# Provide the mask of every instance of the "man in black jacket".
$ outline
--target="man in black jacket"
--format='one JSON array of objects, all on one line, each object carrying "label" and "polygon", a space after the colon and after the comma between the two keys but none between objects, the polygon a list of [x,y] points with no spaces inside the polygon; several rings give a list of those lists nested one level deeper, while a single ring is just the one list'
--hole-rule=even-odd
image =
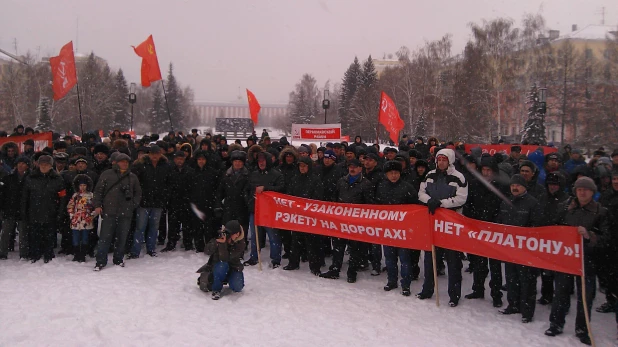
[{"label": "man in black jacket", "polygon": [[218,170],[209,165],[209,155],[205,151],[199,150],[193,154],[196,165],[192,188],[189,192],[189,201],[200,211],[204,214],[203,220],[193,213],[190,213],[190,226],[192,230],[192,235],[193,240],[183,238],[186,247],[194,242],[196,253],[204,252],[205,244],[209,242],[214,236],[215,225],[214,216],[214,208],[216,197],[216,193],[220,183],[220,176]]},{"label": "man in black jacket", "polygon": [[[596,252],[595,259],[600,286],[605,288],[605,292],[606,302],[598,307],[596,311],[602,313],[618,312],[615,307],[618,303],[618,291],[615,291],[618,286],[618,247],[611,242],[601,249]],[[610,218],[610,230],[613,231],[613,235],[610,239],[614,240],[618,239],[618,171],[612,171],[612,183],[611,188],[603,192],[598,202],[608,210],[608,214]],[[616,151],[612,155],[612,159],[618,158]]]},{"label": "man in black jacket", "polygon": [[[358,204],[371,204],[374,199],[374,188],[369,180],[362,175],[362,168],[359,159],[354,159],[348,162],[348,175],[344,176],[338,181],[334,198],[335,202]],[[359,270],[364,257],[367,253],[367,249],[364,243],[356,241],[350,241],[350,256],[347,277],[348,283],[355,283],[357,278],[357,271]],[[333,262],[329,271],[320,275],[320,277],[332,279],[338,279],[342,264],[347,241],[343,239],[334,239]]]},{"label": "man in black jacket", "polygon": [[[384,166],[384,171],[386,174],[386,179],[382,180],[376,188],[375,197],[375,203],[381,205],[391,205],[418,204],[418,196],[417,192],[412,185],[406,182],[401,179],[402,164],[397,161],[389,161]],[[419,270],[417,265],[420,255],[420,250],[415,250],[388,246],[384,246],[384,253],[386,262],[388,281],[383,290],[388,291],[397,288],[398,272],[398,261],[401,261],[401,279],[402,295],[407,296],[411,296],[410,286],[415,270],[417,278]],[[416,263],[416,269],[412,265]]]},{"label": "man in black jacket", "polygon": [[[300,268],[301,254],[306,253],[308,260],[311,273],[315,275],[320,275],[320,268],[324,260],[324,254],[322,246],[322,239],[319,235],[295,231],[291,231],[291,252],[288,265],[284,267],[284,270],[296,270]],[[323,200],[323,192],[322,183],[319,178],[313,172],[313,161],[308,157],[300,157],[298,164],[298,174],[294,175],[286,190],[286,194],[307,199],[319,200]],[[304,244],[306,248],[306,252],[302,250]]]},{"label": "man in black jacket", "polygon": [[[337,160],[335,153],[331,150],[326,150],[324,153],[322,165],[318,166],[316,169],[317,174],[320,178],[323,188],[323,197],[324,201],[334,201],[336,191],[337,181],[346,173],[336,164]],[[324,245],[324,251],[326,256],[332,255],[332,237],[323,237]]]},{"label": "man in black jacket", "polygon": [[38,158],[38,168],[33,171],[25,180],[21,203],[21,209],[20,216],[24,222],[26,228],[30,228],[28,232],[29,236],[30,256],[32,263],[36,262],[43,256],[46,264],[54,257],[53,250],[53,239],[55,235],[57,220],[63,200],[67,199],[66,188],[62,179],[56,172],[52,170],[53,162],[53,158],[47,155],[43,155]]},{"label": "man in black jacket", "polygon": [[[537,269],[529,266],[521,265],[510,263],[505,263],[505,268],[507,284],[507,297],[508,305],[506,309],[499,312],[506,315],[522,313],[522,323],[527,323],[531,322],[535,311],[536,301]],[[515,174],[511,179],[510,185],[512,197],[509,204],[503,201],[500,206],[500,212],[496,220],[496,223],[521,227],[534,227],[542,225],[542,211],[537,200],[527,192],[526,187],[528,182],[520,174]]]},{"label": "man in black jacket", "polygon": [[180,237],[180,232],[182,228],[185,251],[190,251],[194,249],[192,242],[192,229],[189,224],[190,216],[190,192],[193,190],[194,170],[185,163],[186,155],[184,151],[178,151],[173,155],[174,166],[171,171],[169,193],[170,198],[167,207],[169,215],[169,224],[168,243],[166,247],[160,251],[165,252],[176,250],[176,245]]},{"label": "man in black jacket", "polygon": [[221,220],[219,225],[224,224],[231,220],[238,220],[245,230],[248,230],[249,224],[249,211],[247,199],[247,195],[249,190],[249,172],[245,165],[247,156],[245,152],[237,150],[231,153],[232,166],[226,171],[218,187],[214,207],[214,217]]},{"label": "man in black jacket", "polygon": [[[576,197],[568,200],[559,206],[561,211],[555,224],[578,227],[579,234],[583,236],[584,247],[583,252],[584,263],[587,307],[589,317],[596,291],[596,268],[594,264],[594,255],[597,250],[608,243],[610,237],[609,226],[609,220],[606,209],[592,199],[597,190],[597,188],[593,180],[587,177],[580,177],[575,183],[574,188]],[[550,328],[544,332],[546,336],[554,336],[562,333],[565,322],[565,318],[570,308],[570,295],[574,276],[559,272],[555,272],[555,293],[550,316]],[[577,288],[577,310],[575,324],[576,335],[582,343],[590,345],[591,341],[588,333],[583,305],[581,281],[579,277],[575,281]]]},{"label": "man in black jacket", "polygon": [[[568,199],[569,195],[565,192],[566,184],[566,178],[558,171],[548,173],[545,184],[547,192],[541,204],[544,208],[543,214],[543,218],[547,225],[552,225],[560,213],[559,205]],[[539,304],[544,305],[552,304],[554,292],[554,280],[553,271],[546,270],[542,270],[541,277],[542,282],[541,287],[541,297],[538,301]]]},{"label": "man in black jacket", "polygon": [[0,197],[1,195],[0,205],[2,208],[2,232],[0,235],[0,259],[7,259],[7,255],[15,238],[15,229],[19,234],[19,253],[21,259],[28,259],[29,254],[28,241],[28,229],[24,228],[24,224],[20,216],[21,201],[25,180],[29,173],[30,159],[24,156],[19,156],[16,161],[16,167],[9,175],[2,178],[0,186]]},{"label": "man in black jacket", "polygon": [[249,226],[251,242],[251,256],[249,260],[244,263],[244,265],[256,265],[258,261],[258,251],[256,241],[256,235],[262,239],[264,233],[268,235],[270,246],[270,253],[272,268],[274,269],[280,267],[281,257],[281,240],[277,230],[267,227],[259,226],[256,234],[254,219],[254,213],[255,195],[260,194],[264,191],[284,192],[285,188],[285,182],[282,174],[277,170],[272,167],[272,157],[270,153],[264,152],[257,153],[257,169],[249,175],[248,205],[250,214],[250,219]]},{"label": "man in black jacket", "polygon": [[[500,211],[501,197],[490,190],[486,185],[487,184],[492,186],[505,196],[509,194],[508,187],[502,185],[497,179],[499,172],[498,164],[493,156],[481,157],[481,173],[485,182],[484,183],[476,179],[470,181],[470,185],[468,199],[464,206],[463,213],[467,217],[482,221],[493,222],[495,221]],[[480,299],[484,298],[485,290],[485,282],[489,273],[491,273],[491,278],[489,284],[494,307],[502,307],[502,263],[497,260],[479,256],[472,254],[468,254],[473,275],[473,280],[472,293],[465,296],[466,299]]]},{"label": "man in black jacket", "polygon": [[138,258],[142,247],[142,243],[146,232],[146,242],[147,254],[153,257],[157,256],[156,250],[157,236],[160,220],[163,210],[166,206],[169,199],[169,189],[171,172],[171,168],[166,159],[162,154],[160,147],[154,145],[150,147],[150,153],[142,158],[142,162],[135,165],[132,170],[139,180],[142,192],[142,197],[141,202],[136,214],[136,225],[134,242],[128,259],[134,259]]}]

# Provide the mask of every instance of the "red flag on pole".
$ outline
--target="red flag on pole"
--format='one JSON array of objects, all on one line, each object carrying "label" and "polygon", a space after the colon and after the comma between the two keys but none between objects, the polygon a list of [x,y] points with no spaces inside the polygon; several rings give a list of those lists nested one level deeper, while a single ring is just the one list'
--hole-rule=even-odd
[{"label": "red flag on pole", "polygon": [[58,100],[65,96],[73,87],[77,83],[77,79],[74,54],[72,41],[62,47],[59,56],[51,57],[49,61],[50,61],[52,76],[52,82],[53,96],[54,100]]},{"label": "red flag on pole", "polygon": [[399,132],[404,128],[405,124],[401,118],[400,119],[399,113],[394,103],[390,97],[384,92],[381,93],[381,98],[379,114],[379,123],[383,125],[389,133],[391,139],[396,145],[398,142]]},{"label": "red flag on pole", "polygon": [[146,40],[136,47],[132,46],[136,54],[142,58],[141,73],[141,84],[146,87],[150,86],[151,82],[154,82],[162,79],[155,47],[152,35],[150,35]]},{"label": "red flag on pole", "polygon": [[252,121],[253,121],[254,125],[258,123],[258,115],[260,111],[261,107],[258,101],[255,96],[250,90],[246,89],[249,107]]}]

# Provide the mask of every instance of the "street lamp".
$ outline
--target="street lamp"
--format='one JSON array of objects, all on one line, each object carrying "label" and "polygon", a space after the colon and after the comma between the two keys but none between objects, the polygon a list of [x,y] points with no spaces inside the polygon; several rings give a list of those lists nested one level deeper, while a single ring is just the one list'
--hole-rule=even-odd
[{"label": "street lamp", "polygon": [[329,91],[330,90],[326,89],[324,91],[324,96],[322,104],[322,108],[323,108],[325,113],[324,116],[324,122],[326,125],[327,121],[327,110],[329,109],[330,105],[329,95]]},{"label": "street lamp", "polygon": [[129,102],[131,105],[131,122],[130,129],[132,132],[133,128],[133,106],[136,102],[137,98],[136,97],[136,83],[132,83],[130,84],[129,95]]}]

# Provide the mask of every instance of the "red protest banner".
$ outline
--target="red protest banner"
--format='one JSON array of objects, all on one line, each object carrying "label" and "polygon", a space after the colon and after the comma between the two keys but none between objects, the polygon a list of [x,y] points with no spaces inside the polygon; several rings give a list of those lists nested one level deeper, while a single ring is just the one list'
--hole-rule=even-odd
[{"label": "red protest banner", "polygon": [[256,195],[255,221],[257,225],[288,230],[292,230],[377,244],[413,249],[430,250],[431,244],[427,214],[427,208],[419,205],[361,205],[326,202],[300,198],[273,192],[266,192]]},{"label": "red protest banner", "polygon": [[[512,145],[501,145],[479,144],[465,144],[465,149],[466,153],[471,153],[471,148],[481,147],[483,153],[487,153],[493,156],[496,153],[501,152],[506,154],[510,154],[511,147]],[[542,146],[526,145],[518,145],[522,149],[521,153],[527,156],[537,150],[537,148],[542,147],[545,155],[558,151],[558,149],[553,147]]]},{"label": "red protest banner", "polygon": [[559,226],[528,228],[510,226],[474,220],[447,209],[438,209],[430,222],[433,232],[433,241],[436,246],[460,251],[513,263],[572,274],[583,275],[581,238],[575,227]]},{"label": "red protest banner", "polygon": [[29,135],[19,136],[15,136],[4,138],[0,138],[0,147],[6,143],[13,142],[18,146],[18,152],[21,153],[24,151],[24,146],[23,142],[31,138],[34,142],[34,151],[40,151],[47,147],[52,147],[52,138],[53,132],[45,132],[45,133]]}]

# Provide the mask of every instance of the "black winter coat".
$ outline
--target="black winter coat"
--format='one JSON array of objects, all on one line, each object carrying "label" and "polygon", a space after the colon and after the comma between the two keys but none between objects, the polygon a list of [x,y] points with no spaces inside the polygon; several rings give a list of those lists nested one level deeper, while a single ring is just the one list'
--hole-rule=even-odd
[{"label": "black winter coat", "polygon": [[391,182],[387,179],[380,182],[376,188],[374,203],[376,204],[385,205],[412,204],[418,204],[418,193],[412,185],[406,182],[401,179],[394,183]]},{"label": "black winter coat", "polygon": [[168,207],[171,210],[189,210],[190,194],[193,189],[194,191],[194,182],[195,172],[191,167],[184,165],[181,169],[176,166],[172,167],[169,183],[169,195],[170,197]]},{"label": "black winter coat", "polygon": [[1,192],[0,206],[2,207],[2,215],[4,219],[9,219],[20,220],[21,199],[26,178],[29,174],[31,170],[27,170],[22,177],[16,172],[18,171],[14,169],[12,173],[2,178],[2,186],[0,186]]},{"label": "black winter coat", "polygon": [[97,174],[99,176],[105,171],[112,168],[112,165],[108,158],[106,160],[100,163],[96,162],[96,160],[95,159],[93,169]]},{"label": "black winter coat", "polygon": [[161,156],[155,168],[152,163],[150,157],[145,156],[133,166],[132,171],[138,178],[141,186],[142,194],[141,207],[150,208],[166,208],[169,198],[169,188],[172,168],[165,157]]},{"label": "black winter coat", "polygon": [[514,197],[512,195],[510,199],[512,206],[503,201],[500,206],[500,211],[496,219],[496,223],[514,226],[525,227],[534,227],[543,225],[542,216],[542,211],[537,200],[528,193],[523,194],[525,195]]},{"label": "black winter coat", "polygon": [[323,197],[324,201],[336,201],[336,196],[337,184],[338,182],[344,174],[342,170],[334,163],[329,167],[323,165],[316,168],[316,172],[320,179],[322,183],[323,191]]},{"label": "black winter coat", "polygon": [[215,203],[215,208],[223,208],[222,225],[231,220],[238,220],[241,225],[247,225],[249,221],[249,211],[247,203],[247,196],[249,192],[249,172],[246,167],[242,168],[239,173],[234,173],[232,167],[227,170],[218,187]]},{"label": "black winter coat", "polygon": [[56,223],[61,207],[67,205],[65,201],[69,198],[63,181],[59,174],[52,170],[47,174],[43,174],[36,168],[25,180],[22,194],[20,218],[27,223]]},{"label": "black winter coat", "polygon": [[203,168],[196,167],[193,178],[193,186],[189,193],[191,203],[195,204],[198,209],[205,213],[209,218],[212,214],[215,203],[217,188],[220,184],[220,178],[219,171],[207,165]]},{"label": "black winter coat", "polygon": [[569,196],[564,190],[560,190],[553,194],[547,192],[544,196],[541,205],[543,208],[543,220],[545,221],[545,225],[553,225],[552,222],[555,221],[559,214],[560,210],[559,205],[567,200]]},{"label": "black winter coat", "polygon": [[361,175],[357,180],[350,184],[349,181],[349,175],[347,175],[338,180],[335,198],[335,202],[359,204],[372,204],[374,201],[374,194],[375,190],[371,182],[363,176]]},{"label": "black winter coat", "polygon": [[[478,220],[491,222],[495,221],[500,211],[502,200],[500,197],[493,192],[480,181],[476,178],[469,180],[468,198],[462,212],[464,216]],[[496,179],[488,183],[497,189],[507,198],[510,194],[508,187],[500,184]]]},{"label": "black winter coat", "polygon": [[249,176],[250,185],[248,195],[248,206],[250,213],[254,213],[255,191],[258,186],[263,186],[265,191],[273,191],[283,193],[285,192],[285,183],[283,175],[278,170],[271,167],[271,163],[268,163],[266,169],[262,170],[257,167]]},{"label": "black winter coat", "polygon": [[381,165],[377,165],[371,172],[367,172],[367,170],[363,168],[363,176],[371,182],[375,189],[380,182],[385,179],[385,176]]},{"label": "black winter coat", "polygon": [[324,195],[322,182],[319,177],[314,174],[310,168],[309,172],[305,174],[298,173],[293,176],[289,185],[286,190],[286,194],[294,196],[308,199],[319,200],[323,200]]}]

